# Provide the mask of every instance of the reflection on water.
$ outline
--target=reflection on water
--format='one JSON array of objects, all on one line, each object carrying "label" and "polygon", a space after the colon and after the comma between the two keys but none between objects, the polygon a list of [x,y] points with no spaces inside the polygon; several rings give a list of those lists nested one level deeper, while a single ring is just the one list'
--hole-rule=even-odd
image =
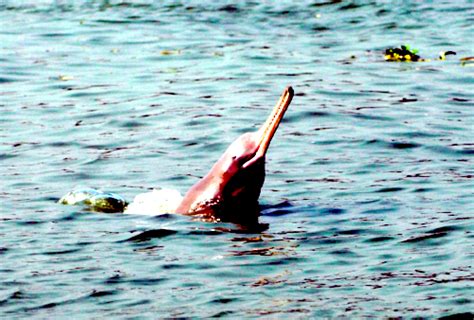
[{"label": "reflection on water", "polygon": [[[473,69],[460,63],[459,58],[472,56],[472,4],[468,1],[448,1],[435,4],[402,2],[395,4],[357,1],[285,1],[271,4],[255,2],[224,3],[178,2],[163,4],[150,1],[6,1],[0,1],[0,171],[2,176],[0,226],[0,314],[8,318],[31,316],[36,318],[63,317],[72,314],[88,317],[287,317],[436,317],[460,314],[472,318],[472,269],[473,155]],[[231,141],[242,133],[257,128],[266,117],[280,91],[291,84],[296,95],[267,156],[267,176],[262,195],[261,228],[243,229],[231,224],[210,224],[175,215],[146,216],[93,214],[78,207],[57,206],[57,199],[77,187],[90,187],[117,193],[129,200],[158,186],[184,191],[205,174]],[[419,49],[423,57],[436,58],[440,51],[454,50],[457,54],[444,60],[418,63],[384,63],[383,49],[403,44]]]}]

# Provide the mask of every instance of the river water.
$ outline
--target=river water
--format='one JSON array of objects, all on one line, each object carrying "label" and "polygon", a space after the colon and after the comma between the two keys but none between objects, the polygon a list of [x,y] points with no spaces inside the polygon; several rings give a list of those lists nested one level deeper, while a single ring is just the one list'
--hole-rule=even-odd
[{"label": "river water", "polygon": [[[0,6],[0,317],[5,318],[96,318],[229,317],[311,318],[420,317],[430,318],[472,312],[473,254],[474,68],[461,64],[459,58],[473,56],[474,6],[473,1],[277,1],[202,2],[198,1],[1,1]],[[231,141],[241,134],[260,126],[287,85],[293,86],[296,95],[267,155],[267,177],[260,199],[262,207],[260,222],[269,226],[264,230],[245,232],[232,224],[202,222],[175,215],[149,216],[93,213],[76,206],[61,206],[55,201],[76,187],[91,187],[120,194],[130,201],[137,194],[161,187],[179,189],[182,193],[206,173]],[[383,49],[408,43],[430,62],[412,63],[384,62]],[[444,61],[435,60],[440,51],[456,51]]]}]

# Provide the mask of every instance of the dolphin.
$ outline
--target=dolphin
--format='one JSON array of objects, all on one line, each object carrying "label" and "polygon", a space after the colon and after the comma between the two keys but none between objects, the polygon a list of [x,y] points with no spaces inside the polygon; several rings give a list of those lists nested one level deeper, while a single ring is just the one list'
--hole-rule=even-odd
[{"label": "dolphin", "polygon": [[265,177],[265,157],[271,141],[294,95],[292,87],[287,87],[268,118],[258,131],[243,134],[233,142],[205,176],[190,188],[177,208],[175,212],[186,215],[199,216],[199,218],[214,221],[227,221],[245,224],[258,222],[259,210],[258,201]]}]

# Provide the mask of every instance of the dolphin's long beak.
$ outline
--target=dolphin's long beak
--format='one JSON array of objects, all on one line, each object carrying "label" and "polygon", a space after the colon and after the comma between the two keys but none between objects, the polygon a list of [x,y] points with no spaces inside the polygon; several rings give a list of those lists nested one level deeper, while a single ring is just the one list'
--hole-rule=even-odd
[{"label": "dolphin's long beak", "polygon": [[266,121],[258,131],[257,136],[260,140],[258,144],[258,149],[254,157],[249,161],[244,164],[243,167],[246,168],[265,155],[269,147],[271,141],[286,111],[292,100],[294,93],[292,87],[287,87],[278,101],[269,117],[268,117]]}]

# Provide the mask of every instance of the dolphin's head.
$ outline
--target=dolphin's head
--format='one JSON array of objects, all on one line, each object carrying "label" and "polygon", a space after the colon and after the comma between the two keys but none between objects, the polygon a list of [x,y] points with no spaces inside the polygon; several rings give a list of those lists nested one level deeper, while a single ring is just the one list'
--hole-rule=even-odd
[{"label": "dolphin's head", "polygon": [[221,198],[223,214],[230,213],[234,213],[239,216],[247,216],[252,212],[240,212],[243,211],[256,210],[258,207],[258,200],[265,177],[265,157],[272,139],[293,97],[293,90],[289,86],[284,92],[281,98],[268,118],[258,131],[243,134],[232,143],[214,166],[211,172],[215,173],[216,178],[220,179]]},{"label": "dolphin's head", "polygon": [[268,118],[258,131],[244,134],[235,140],[215,164],[207,175],[191,188],[185,196],[177,212],[191,214],[203,212],[221,220],[239,221],[254,220],[258,217],[258,200],[265,177],[265,157],[271,141],[294,95],[292,87],[287,87],[279,101]]}]

